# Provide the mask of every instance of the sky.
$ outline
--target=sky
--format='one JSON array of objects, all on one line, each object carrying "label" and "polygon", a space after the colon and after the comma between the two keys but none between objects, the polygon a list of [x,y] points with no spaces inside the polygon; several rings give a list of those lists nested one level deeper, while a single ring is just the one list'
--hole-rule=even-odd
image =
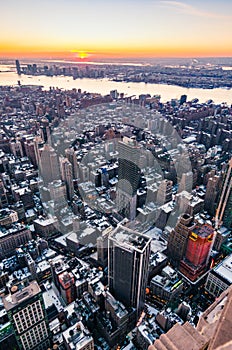
[{"label": "sky", "polygon": [[0,57],[53,57],[79,58],[84,59],[104,57],[216,57],[227,57],[232,56],[232,0],[194,0],[173,1],[165,0],[42,0],[37,1],[25,0],[9,0],[0,2]]}]

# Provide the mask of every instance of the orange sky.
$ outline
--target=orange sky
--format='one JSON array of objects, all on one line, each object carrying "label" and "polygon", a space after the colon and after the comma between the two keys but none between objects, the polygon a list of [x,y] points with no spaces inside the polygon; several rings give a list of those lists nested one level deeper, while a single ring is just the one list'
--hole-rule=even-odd
[{"label": "orange sky", "polygon": [[117,2],[109,0],[96,0],[88,2],[81,0],[41,0],[32,4],[29,0],[14,1],[9,0],[1,5],[2,14],[0,24],[0,32],[4,33],[0,39],[0,57],[30,57],[71,58],[78,56],[78,52],[87,52],[92,59],[106,57],[171,57],[232,56],[232,46],[231,42],[232,32],[232,3],[228,0],[223,0],[219,3],[215,0],[207,0],[203,2],[199,0],[174,1],[162,0],[118,0]]}]

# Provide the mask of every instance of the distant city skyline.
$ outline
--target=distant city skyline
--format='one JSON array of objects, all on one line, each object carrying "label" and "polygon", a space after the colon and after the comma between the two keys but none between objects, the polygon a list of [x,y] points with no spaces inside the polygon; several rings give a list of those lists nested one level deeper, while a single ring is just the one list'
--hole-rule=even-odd
[{"label": "distant city skyline", "polygon": [[232,56],[231,38],[232,32],[232,4],[229,0],[215,1],[186,0],[182,1],[154,0],[135,1],[129,0],[113,2],[104,0],[92,1],[54,0],[34,2],[32,7],[30,0],[23,0],[19,2],[11,0],[1,4],[1,17],[0,28],[2,35],[0,41],[0,58],[17,57],[61,57],[73,59],[88,59],[129,57],[223,57]]}]

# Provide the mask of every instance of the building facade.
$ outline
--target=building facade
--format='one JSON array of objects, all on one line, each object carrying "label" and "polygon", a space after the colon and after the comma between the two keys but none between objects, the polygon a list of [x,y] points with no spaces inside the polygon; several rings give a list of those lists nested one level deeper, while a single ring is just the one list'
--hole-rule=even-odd
[{"label": "building facade", "polygon": [[207,224],[200,226],[197,225],[192,231],[188,238],[186,250],[184,257],[180,264],[180,271],[188,278],[193,281],[194,281],[205,271],[207,267],[212,246],[213,242],[214,234],[214,230],[212,226]]},{"label": "building facade", "polygon": [[169,258],[172,262],[174,266],[179,266],[180,261],[181,261],[184,256],[186,249],[188,241],[188,238],[195,226],[195,224],[193,221],[193,217],[188,214],[183,214],[180,218],[175,228],[170,233],[168,237],[167,254]]},{"label": "building facade", "polygon": [[109,270],[109,288],[114,297],[120,301],[126,306],[136,308],[138,316],[140,314],[144,306],[145,298],[145,292],[147,284],[149,268],[149,258],[150,254],[151,238],[119,225],[109,236],[109,262],[108,266]]},{"label": "building facade", "polygon": [[3,303],[7,312],[10,321],[13,326],[14,332],[17,342],[17,344],[20,350],[46,350],[50,345],[48,322],[41,290],[36,281],[32,281],[31,283],[15,285],[11,288],[11,292],[7,296],[3,297]]},{"label": "building facade", "polygon": [[206,283],[205,288],[209,293],[215,297],[217,297],[232,284],[232,254],[231,254],[218,265],[213,269],[212,269],[208,275]]}]

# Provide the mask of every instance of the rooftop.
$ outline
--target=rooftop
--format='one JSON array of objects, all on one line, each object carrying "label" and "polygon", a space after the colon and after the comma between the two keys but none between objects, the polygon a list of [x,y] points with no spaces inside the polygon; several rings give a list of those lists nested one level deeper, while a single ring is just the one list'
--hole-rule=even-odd
[{"label": "rooftop", "polygon": [[78,322],[77,324],[69,328],[65,331],[63,332],[63,336],[66,342],[69,346],[71,350],[77,350],[87,348],[87,346],[93,339],[87,329],[83,326],[82,322]]},{"label": "rooftop", "polygon": [[193,229],[193,233],[194,233],[200,237],[203,238],[205,238],[213,234],[214,232],[214,230],[212,226],[207,224],[205,224],[201,226],[197,226]]},{"label": "rooftop", "polygon": [[232,282],[232,254],[230,254],[227,258],[222,261],[214,270],[218,275],[223,277],[224,278],[231,284]]},{"label": "rooftop", "polygon": [[41,292],[41,290],[37,282],[36,281],[32,281],[26,286],[21,285],[21,284],[13,286],[10,291],[14,293],[14,294],[11,293],[6,296],[2,298],[4,306],[5,307],[7,311],[13,308],[22,302],[32,297]]},{"label": "rooftop", "polygon": [[150,243],[151,242],[151,238],[143,234],[141,234],[133,230],[119,224],[115,230],[113,230],[109,237],[110,239],[119,244],[123,244],[124,247],[128,249],[133,249],[141,253],[145,250]]}]

